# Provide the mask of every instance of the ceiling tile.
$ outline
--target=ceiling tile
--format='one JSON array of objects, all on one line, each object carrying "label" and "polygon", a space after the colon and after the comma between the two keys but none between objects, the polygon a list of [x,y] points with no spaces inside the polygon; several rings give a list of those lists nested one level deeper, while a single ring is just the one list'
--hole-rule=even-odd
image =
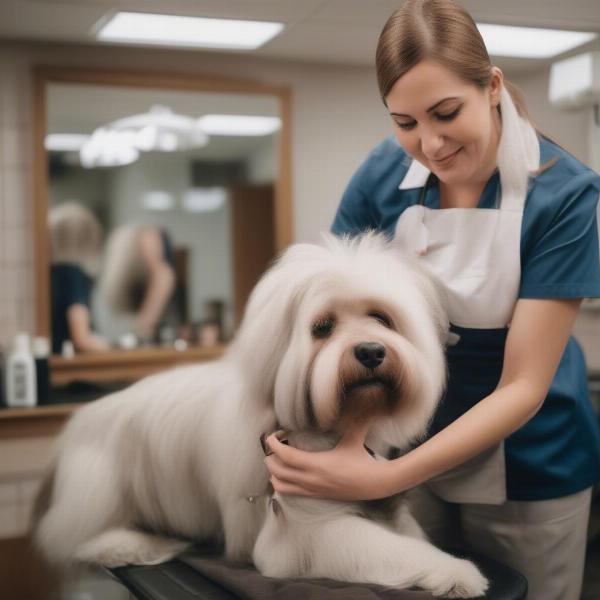
[{"label": "ceiling tile", "polygon": [[[91,32],[94,26],[109,12],[119,9],[205,16],[280,21],[286,24],[284,31],[262,48],[242,55],[364,65],[372,64],[377,39],[387,18],[399,4],[401,0],[0,0],[0,38],[93,43],[97,43]],[[503,0],[502,4],[495,0],[463,0],[464,5],[478,21],[600,31],[600,0],[572,0],[568,2],[544,0]]]},{"label": "ceiling tile", "polygon": [[365,65],[374,65],[375,49],[380,30],[371,26],[346,24],[342,25],[336,24],[315,23],[311,20],[291,27],[285,34],[274,39],[255,53],[264,56],[292,58],[311,61]]},{"label": "ceiling tile", "polygon": [[25,0],[32,4],[61,6],[66,8],[75,6],[101,7],[112,10],[122,10],[171,14],[181,14],[197,16],[249,19],[295,21],[309,16],[324,0],[230,0],[226,2],[222,0]]}]

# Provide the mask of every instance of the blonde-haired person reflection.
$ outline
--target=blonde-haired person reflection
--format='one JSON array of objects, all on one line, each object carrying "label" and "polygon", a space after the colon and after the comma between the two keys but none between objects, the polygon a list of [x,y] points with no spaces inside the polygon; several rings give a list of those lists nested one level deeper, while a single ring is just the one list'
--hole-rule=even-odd
[{"label": "blonde-haired person reflection", "polygon": [[68,201],[52,208],[49,213],[48,221],[51,250],[51,296],[52,348],[54,353],[61,353],[63,342],[70,340],[78,352],[104,351],[110,347],[107,341],[93,331],[90,307],[93,279],[98,269],[102,232],[101,224],[90,210],[74,201]]},{"label": "blonde-haired person reflection", "polygon": [[133,225],[123,225],[113,230],[107,241],[103,268],[99,284],[100,296],[111,314],[131,318],[137,336],[144,340],[152,339],[166,312],[174,291],[176,280],[172,247],[166,232],[153,226]]}]

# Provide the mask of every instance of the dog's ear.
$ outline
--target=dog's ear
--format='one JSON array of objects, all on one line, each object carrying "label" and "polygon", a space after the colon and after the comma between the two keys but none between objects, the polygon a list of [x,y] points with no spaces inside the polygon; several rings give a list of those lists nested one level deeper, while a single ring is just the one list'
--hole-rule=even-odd
[{"label": "dog's ear", "polygon": [[276,372],[289,343],[297,309],[305,292],[309,282],[322,268],[323,257],[326,252],[322,247],[309,244],[296,244],[289,247],[274,263],[263,276],[253,290],[248,301],[240,327],[228,353],[229,358],[236,361],[245,372],[248,381],[253,382],[254,391],[268,402],[272,401]]}]

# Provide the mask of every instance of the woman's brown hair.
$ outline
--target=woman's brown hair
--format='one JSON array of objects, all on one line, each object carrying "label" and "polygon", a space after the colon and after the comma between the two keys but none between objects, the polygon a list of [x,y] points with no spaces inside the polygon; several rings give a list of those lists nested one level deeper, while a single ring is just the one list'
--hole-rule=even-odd
[{"label": "woman's brown hair", "polygon": [[[465,81],[473,84],[482,89],[490,83],[493,67],[483,39],[473,19],[464,8],[452,0],[405,0],[401,7],[390,16],[381,33],[376,52],[376,67],[379,90],[383,102],[398,79],[422,60],[431,59],[446,67]],[[531,122],[539,134],[548,137],[537,129],[530,116],[522,93],[518,87],[505,79],[504,84],[511,97],[520,116]],[[552,165],[546,164],[539,172]]]}]

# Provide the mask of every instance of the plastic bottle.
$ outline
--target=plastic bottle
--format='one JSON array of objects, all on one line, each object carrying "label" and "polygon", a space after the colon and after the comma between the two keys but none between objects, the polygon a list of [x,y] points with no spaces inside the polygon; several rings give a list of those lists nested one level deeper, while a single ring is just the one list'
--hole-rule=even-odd
[{"label": "plastic bottle", "polygon": [[37,398],[37,405],[48,404],[50,397],[49,365],[48,360],[50,352],[50,347],[49,340],[44,337],[35,337],[33,343],[33,354],[35,362]]},{"label": "plastic bottle", "polygon": [[8,357],[6,363],[5,382],[6,380],[6,404],[10,407],[32,407],[36,405],[36,385],[35,364],[33,356],[30,350],[30,342],[29,335],[22,333],[16,336],[12,352]]},{"label": "plastic bottle", "polygon": [[73,343],[69,340],[64,340],[61,347],[61,354],[63,358],[68,359],[72,359],[75,355],[75,351]]}]

